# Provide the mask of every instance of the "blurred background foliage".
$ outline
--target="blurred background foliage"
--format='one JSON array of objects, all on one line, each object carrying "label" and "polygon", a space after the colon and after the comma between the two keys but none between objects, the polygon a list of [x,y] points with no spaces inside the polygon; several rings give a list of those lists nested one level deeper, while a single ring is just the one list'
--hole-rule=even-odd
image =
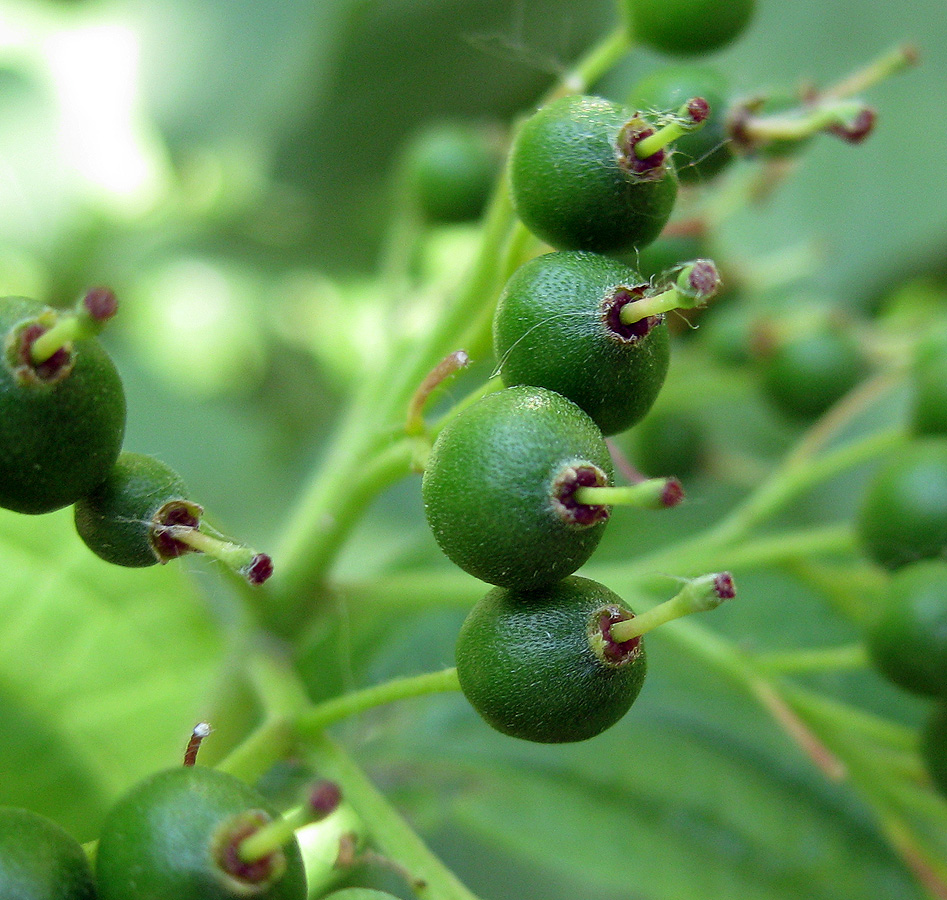
[{"label": "blurred background foliage", "polygon": [[[321,0],[0,0],[0,291],[68,305],[87,284],[113,285],[124,306],[106,338],[125,380],[129,403],[127,448],[156,455],[177,468],[222,528],[262,547],[273,541],[360,370],[372,366],[394,308],[374,277],[399,155],[420,125],[448,117],[508,123],[534,103],[546,85],[616,20],[609,0]],[[488,732],[458,697],[400,706],[341,728],[341,735],[471,887],[489,897],[677,900],[681,898],[916,898],[923,894],[881,838],[874,817],[844,786],[830,785],[762,712],[725,681],[655,637],[652,674],[632,717],[590,744],[566,748],[530,747]],[[226,634],[230,613],[209,566],[138,572],[115,571],[88,557],[63,513],[37,519],[0,515],[0,563],[8,573],[0,593],[0,802],[33,806],[89,840],[107,803],[131,780],[173,760],[181,737],[232,681]],[[922,66],[873,89],[868,99],[881,111],[876,133],[861,147],[816,140],[791,177],[767,203],[731,216],[715,240],[731,264],[803,247],[819,264],[802,274],[800,291],[864,311],[908,279],[947,274],[946,135],[947,17],[941,0],[896,1],[762,2],[745,39],[714,57],[740,95],[775,86],[832,82],[901,40],[919,44]],[[731,458],[746,461],[743,485],[703,474],[688,486],[693,503],[665,521],[617,516],[596,561],[611,567],[631,553],[713,521],[800,431],[766,408],[745,378],[721,368],[698,412]],[[313,695],[449,664],[463,608],[430,609],[422,604],[378,625],[341,616],[311,633],[300,656]],[[713,626],[748,646],[777,649],[857,640],[857,629],[810,586],[785,572],[743,578],[741,602],[714,614]],[[388,492],[362,524],[338,567],[341,577],[426,566],[447,570],[423,524],[416,480]],[[922,709],[870,674],[813,677],[813,685],[913,725]],[[425,255],[433,299],[459,281],[476,235],[459,226],[432,237]],[[795,509],[792,523],[834,520],[853,508],[857,475]],[[664,62],[656,54],[637,50],[600,88],[620,99],[636,79]],[[693,406],[693,371],[673,374],[666,396]],[[903,397],[877,415],[902,416]]]}]

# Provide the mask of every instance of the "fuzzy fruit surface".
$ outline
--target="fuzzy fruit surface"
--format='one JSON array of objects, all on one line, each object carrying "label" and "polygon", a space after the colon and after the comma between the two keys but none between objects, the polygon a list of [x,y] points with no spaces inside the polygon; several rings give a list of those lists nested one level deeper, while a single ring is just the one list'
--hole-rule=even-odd
[{"label": "fuzzy fruit surface", "polygon": [[85,852],[79,843],[57,824],[31,811],[9,807],[0,807],[0,896],[6,900],[95,900],[96,896],[92,873]]},{"label": "fuzzy fruit surface", "polygon": [[22,329],[42,315],[53,312],[38,301],[17,297],[0,298],[0,506],[20,513],[43,514],[69,505],[88,493],[106,477],[120,451],[125,429],[126,405],[121,380],[113,362],[95,338],[73,341],[70,361],[49,378],[35,371],[22,347]]},{"label": "fuzzy fruit surface", "polygon": [[623,0],[622,4],[632,39],[667,54],[685,56],[705,54],[724,46],[738,37],[746,27],[754,12],[755,0],[655,0]]},{"label": "fuzzy fruit surface", "polygon": [[[702,97],[709,105],[710,117],[700,130],[680,136],[674,143],[674,162],[680,181],[686,183],[697,183],[714,177],[735,159],[726,130],[727,81],[719,71],[711,67],[692,65],[679,65],[660,68],[636,84],[630,93],[627,102],[630,107],[648,113],[677,110],[691,98]],[[680,257],[676,260],[695,258],[704,254],[698,253]]]},{"label": "fuzzy fruit surface", "polygon": [[556,249],[588,250],[599,253],[623,253],[656,240],[671,214],[677,192],[677,176],[669,159],[646,177],[634,174],[621,164],[624,148],[620,147],[622,129],[633,116],[632,111],[602,98],[570,95],[545,106],[525,122],[514,140],[509,163],[510,182],[515,210],[529,230]]},{"label": "fuzzy fruit surface", "polygon": [[443,123],[430,128],[416,138],[409,152],[409,175],[421,213],[427,221],[435,223],[461,222],[476,219],[482,213],[499,168],[498,156],[486,133],[474,126],[457,123]]},{"label": "fuzzy fruit surface", "polygon": [[[181,504],[181,513],[185,515],[188,507],[194,508],[186,498],[186,489],[180,477],[162,462],[143,454],[123,452],[107,477],[97,488],[75,505],[75,524],[80,537],[95,554],[110,563],[131,567],[141,567],[153,565],[161,561],[153,540],[155,515],[167,504]],[[187,549],[182,547],[178,555]]]},{"label": "fuzzy fruit surface", "polygon": [[668,330],[660,317],[650,317],[630,327],[617,324],[616,295],[620,292],[629,297],[635,289],[642,291],[647,285],[636,272],[615,260],[588,252],[557,252],[534,258],[516,270],[501,295],[494,318],[494,350],[503,382],[508,385],[529,384],[544,387],[566,396],[584,410],[607,436],[625,430],[643,418],[655,401],[667,373],[670,352]]},{"label": "fuzzy fruit surface", "polygon": [[934,784],[943,795],[947,798],[947,702],[940,702],[934,709],[921,733],[920,752],[926,768]]},{"label": "fuzzy fruit surface", "polygon": [[606,730],[625,714],[640,692],[646,673],[644,644],[636,638],[621,662],[607,662],[594,651],[589,635],[597,629],[605,609],[613,620],[634,616],[617,595],[598,583],[575,575],[543,590],[527,592],[495,588],[474,606],[461,628],[455,652],[459,682],[468,701],[491,726],[505,734],[536,742],[556,743],[586,740]]},{"label": "fuzzy fruit surface", "polygon": [[941,697],[947,701],[947,561],[927,560],[901,568],[893,577],[886,594],[883,612],[868,631],[868,646],[873,663],[889,680],[914,693]]},{"label": "fuzzy fruit surface", "polygon": [[889,569],[896,569],[913,562],[942,556],[947,550],[947,438],[929,438],[909,445],[881,466],[868,484],[856,521],[857,533],[866,552],[874,561]]},{"label": "fuzzy fruit surface", "polygon": [[252,897],[258,900],[303,900],[306,896],[305,874],[299,848],[295,839],[281,849],[286,859],[286,872],[268,887],[237,885],[223,873],[214,858],[213,848],[218,829],[249,810],[261,810],[276,817],[262,796],[237,778],[216,770],[197,766],[162,771],[137,785],[110,812],[102,827],[96,862],[100,900],[232,900],[239,897]]},{"label": "fuzzy fruit surface", "polygon": [[440,548],[456,565],[483,581],[508,587],[534,588],[557,581],[576,570],[589,558],[601,538],[607,519],[607,507],[585,508],[602,511],[587,524],[575,523],[563,514],[562,504],[555,498],[556,477],[573,466],[593,466],[604,474],[603,483],[610,483],[613,471],[609,452],[599,429],[583,411],[559,394],[537,387],[519,386],[488,395],[459,415],[443,429],[434,445],[424,473],[422,491],[427,519]]},{"label": "fuzzy fruit surface", "polygon": [[780,344],[762,363],[761,381],[766,397],[786,415],[797,420],[811,419],[821,414],[860,382],[866,373],[867,366],[856,341],[848,334],[840,329],[826,327],[819,330],[796,336]]}]

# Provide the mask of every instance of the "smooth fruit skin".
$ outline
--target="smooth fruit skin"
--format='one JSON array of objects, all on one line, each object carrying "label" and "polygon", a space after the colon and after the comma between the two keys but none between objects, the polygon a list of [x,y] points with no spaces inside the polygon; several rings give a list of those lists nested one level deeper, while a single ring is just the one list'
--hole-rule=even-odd
[{"label": "smooth fruit skin", "polygon": [[926,768],[934,784],[943,795],[947,798],[947,702],[940,702],[934,709],[921,733],[920,752]]},{"label": "smooth fruit skin", "polygon": [[620,165],[620,133],[634,112],[600,97],[572,96],[559,99],[539,110],[523,124],[510,151],[509,172],[514,209],[529,230],[556,249],[588,250],[598,253],[622,253],[647,244],[657,238],[669,218],[677,193],[677,177],[672,163],[667,161],[655,181],[634,175]]},{"label": "smooth fruit skin", "polygon": [[591,738],[614,724],[626,713],[640,692],[646,673],[644,644],[637,640],[633,654],[620,664],[608,664],[598,657],[590,645],[589,632],[597,624],[599,611],[607,607],[622,610],[626,618],[633,614],[615,593],[594,581],[575,576],[539,591],[527,592],[496,588],[474,606],[460,630],[455,653],[460,686],[469,702],[490,725],[502,733],[532,741],[547,743],[575,742]]},{"label": "smooth fruit skin", "polygon": [[644,417],[658,395],[668,370],[670,351],[668,330],[664,322],[654,318],[639,328],[620,333],[611,326],[608,303],[617,290],[648,287],[642,277],[618,261],[587,252],[559,252],[536,257],[519,268],[507,284],[499,300],[494,319],[494,350],[502,380],[508,385],[527,384],[540,386],[564,395],[584,410],[607,436],[625,430]]},{"label": "smooth fruit skin", "polygon": [[868,646],[873,663],[889,680],[914,693],[947,698],[947,561],[927,560],[900,569],[893,577],[887,590],[883,610],[868,632]]},{"label": "smooth fruit skin", "polygon": [[126,404],[120,376],[109,356],[95,338],[74,341],[72,371],[58,380],[46,381],[18,376],[14,370],[21,362],[17,349],[21,325],[50,310],[38,301],[19,297],[0,298],[0,506],[20,513],[43,514],[69,505],[88,493],[106,477],[120,451],[125,428]]},{"label": "smooth fruit skin", "polygon": [[443,123],[433,126],[418,136],[409,151],[409,175],[419,209],[426,220],[433,223],[448,223],[469,221],[478,218],[483,210],[499,170],[499,157],[485,131],[473,125],[457,123]]},{"label": "smooth fruit skin", "polygon": [[75,505],[75,525],[80,536],[90,549],[107,562],[128,567],[143,567],[153,565],[161,561],[153,546],[150,535],[152,519],[163,505],[177,501],[186,504],[186,490],[182,480],[172,469],[152,457],[138,453],[123,452],[106,479],[92,492]]},{"label": "smooth fruit skin", "polygon": [[867,554],[876,562],[889,569],[897,569],[910,563],[942,556],[947,548],[947,439],[930,438],[909,444],[879,468],[869,483],[856,519],[856,531]]},{"label": "smooth fruit skin", "polygon": [[305,874],[299,847],[295,840],[283,848],[287,864],[285,874],[270,887],[241,893],[227,887],[219,875],[210,851],[217,828],[235,816],[255,808],[276,816],[261,795],[237,778],[213,769],[195,766],[162,771],[139,784],[110,811],[103,825],[97,854],[96,869],[100,900],[232,900],[237,897],[252,897],[256,900],[303,900],[306,896]]},{"label": "smooth fruit skin", "polygon": [[553,481],[568,465],[589,464],[601,470],[609,484],[613,473],[610,456],[601,433],[589,417],[570,401],[543,388],[519,386],[488,395],[461,413],[443,429],[433,447],[423,476],[422,491],[427,519],[440,548],[458,566],[481,580],[508,587],[534,588],[557,581],[579,568],[591,555],[603,534],[607,512],[590,524],[576,525],[563,517],[553,495]]},{"label": "smooth fruit skin", "polygon": [[762,363],[761,385],[767,398],[788,417],[804,421],[820,415],[858,384],[864,377],[867,367],[856,341],[843,330],[826,327],[819,330],[796,336],[775,347]]},{"label": "smooth fruit skin", "polygon": [[754,12],[756,0],[653,0],[623,0],[622,5],[632,39],[669,55],[688,56],[705,54],[729,44],[743,32]]},{"label": "smooth fruit skin", "polygon": [[95,900],[96,896],[91,869],[84,850],[76,840],[58,825],[42,816],[27,810],[0,806],[0,896],[5,900]]},{"label": "smooth fruit skin", "polygon": [[[698,183],[716,176],[735,159],[726,131],[727,81],[719,71],[710,67],[693,65],[664,66],[640,81],[630,92],[626,103],[629,107],[647,112],[674,112],[691,98],[702,97],[710,106],[710,116],[701,129],[678,138],[674,144],[674,162],[679,179],[684,183]],[[680,256],[678,261],[703,255]]]}]

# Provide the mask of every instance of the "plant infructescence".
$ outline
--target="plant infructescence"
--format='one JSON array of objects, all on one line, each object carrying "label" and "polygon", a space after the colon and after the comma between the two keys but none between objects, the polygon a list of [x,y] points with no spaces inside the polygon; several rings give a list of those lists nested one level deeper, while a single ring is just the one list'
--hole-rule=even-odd
[{"label": "plant infructescence", "polygon": [[[471,855],[490,858],[491,843],[549,866],[551,845],[591,900],[626,889],[627,869],[648,872],[635,889],[650,900],[704,891],[696,872],[728,881],[740,895],[787,900],[776,870],[846,900],[885,885],[909,898],[947,891],[943,757],[945,526],[937,495],[947,474],[939,412],[937,329],[904,324],[882,301],[875,318],[803,299],[800,284],[816,256],[800,250],[750,262],[720,236],[780,184],[823,136],[860,143],[876,123],[864,94],[915,58],[901,46],[832,84],[731,93],[740,73],[672,60],[625,84],[620,71],[641,49],[694,58],[739,40],[755,3],[624,0],[619,25],[577,61],[507,129],[505,167],[496,172],[495,132],[462,122],[419,134],[399,159],[390,230],[378,272],[355,288],[295,287],[290,260],[276,257],[284,291],[252,325],[282,334],[274,368],[331,341],[349,399],[309,480],[286,505],[271,557],[220,536],[177,476],[195,429],[171,417],[161,458],[125,436],[124,365],[113,366],[95,337],[116,309],[111,290],[86,291],[73,311],[19,296],[0,300],[0,504],[15,524],[73,506],[58,579],[11,579],[14,592],[31,595],[3,636],[11,653],[47,632],[105,700],[62,721],[63,766],[91,773],[74,799],[82,848],[31,810],[1,810],[0,873],[12,895],[33,890],[39,871],[52,870],[75,896],[142,900],[187,897],[474,899],[499,895],[488,863],[457,861],[462,880],[431,851],[364,773],[385,741],[392,755],[381,781],[434,833],[438,816],[477,838]],[[750,873],[692,837],[690,822],[713,822],[715,833],[771,848],[773,835],[752,818],[759,803],[763,822],[799,823],[832,849],[851,884],[832,883],[825,861],[778,835],[786,860]],[[209,210],[202,225],[218,242],[268,234],[267,262],[295,222],[284,194],[279,228],[257,207],[234,229],[235,208]],[[110,647],[43,618],[44,604],[74,586],[83,610],[103,605],[120,641]],[[211,729],[196,728],[182,768],[151,725],[200,713],[216,726],[199,766],[195,749]],[[72,709],[72,683],[52,657],[27,674],[46,689],[36,707]],[[586,849],[587,826],[600,847],[607,820],[640,828],[632,863]],[[197,597],[213,612],[212,635],[184,660],[173,627],[193,613]],[[163,218],[197,206],[184,165],[177,194],[142,228],[149,247]],[[392,538],[376,500],[399,481],[408,497]],[[266,476],[249,465],[233,478],[251,508]],[[426,701],[432,722],[403,702],[389,718],[372,712],[384,704],[448,692]],[[842,669],[883,698],[844,691]],[[214,691],[194,676],[194,656],[214,669]],[[19,870],[4,859],[26,843],[32,865]],[[299,785],[329,783],[298,810]],[[118,728],[119,696],[140,707]],[[48,551],[24,538],[17,561]],[[334,301],[349,291],[353,303],[335,318]],[[822,779],[845,782],[846,803]],[[710,689],[708,703],[676,704]],[[758,743],[745,721],[771,731]],[[872,861],[848,866],[869,844]],[[728,611],[700,617],[736,595]]]}]

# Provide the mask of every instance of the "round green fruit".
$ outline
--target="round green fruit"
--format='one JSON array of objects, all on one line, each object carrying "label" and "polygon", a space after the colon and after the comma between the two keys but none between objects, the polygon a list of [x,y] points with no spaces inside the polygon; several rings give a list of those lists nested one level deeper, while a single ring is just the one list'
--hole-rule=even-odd
[{"label": "round green fruit", "polygon": [[[695,183],[707,180],[718,174],[734,160],[726,128],[727,81],[720,72],[710,67],[691,65],[661,67],[643,79],[632,89],[627,100],[628,106],[650,113],[663,110],[677,110],[692,97],[701,97],[709,104],[710,114],[708,120],[700,130],[683,135],[675,141],[674,163],[680,180],[685,183]],[[704,254],[696,253],[678,259],[695,258]]]},{"label": "round green fruit", "polygon": [[461,627],[456,650],[457,674],[467,700],[490,725],[502,733],[545,744],[586,740],[609,728],[625,714],[640,692],[646,674],[645,649],[640,637],[619,644],[609,638],[611,624],[635,616],[616,594],[594,581],[574,576],[536,592],[495,588],[476,604]]},{"label": "round green fruit", "polygon": [[914,693],[947,698],[947,561],[927,560],[901,568],[892,578],[886,594],[883,610],[868,632],[868,646],[873,663],[889,680]]},{"label": "round green fruit", "polygon": [[616,260],[586,252],[557,252],[534,258],[516,270],[501,295],[494,318],[494,350],[503,382],[508,385],[528,384],[543,387],[566,396],[584,410],[605,434],[613,434],[631,427],[647,413],[659,393],[669,366],[669,335],[662,316],[649,316],[628,326],[619,319],[622,308],[640,298],[651,286],[637,273]]},{"label": "round green fruit", "polygon": [[484,129],[459,123],[443,123],[430,127],[417,137],[408,151],[408,172],[414,196],[423,217],[431,223],[450,223],[474,220],[480,216],[495,181],[499,167],[499,157],[494,143]]},{"label": "round green fruit", "polygon": [[95,900],[96,893],[91,870],[87,857],[81,845],[58,825],[42,816],[27,810],[0,806],[0,896],[6,900]]},{"label": "round green fruit", "polygon": [[515,139],[509,161],[510,184],[516,213],[531,232],[557,249],[587,250],[599,253],[623,253],[650,243],[659,235],[671,213],[677,193],[677,177],[669,153],[663,150],[642,161],[635,156],[634,145],[656,130],[649,123],[622,106],[597,97],[569,96],[555,101],[539,110],[523,124]]},{"label": "round green fruit", "polygon": [[705,428],[699,418],[688,410],[654,410],[630,432],[631,459],[641,472],[651,477],[675,476],[684,479],[698,471],[705,458],[706,444]]},{"label": "round green fruit", "polygon": [[120,451],[125,429],[126,404],[122,384],[113,362],[95,338],[78,339],[64,346],[45,362],[37,365],[30,359],[31,344],[57,321],[58,312],[36,301],[20,297],[0,298],[0,506],[20,513],[41,514],[67,506],[87,494],[106,477]]},{"label": "round green fruit", "polygon": [[607,486],[612,478],[612,463],[604,439],[593,421],[573,403],[558,394],[538,387],[518,386],[486,396],[448,423],[435,442],[424,472],[422,491],[427,519],[440,548],[459,567],[490,584],[529,589],[555,582],[579,568],[590,556],[600,540],[609,514],[609,507],[577,504],[574,495],[579,486]]},{"label": "round green fruit", "polygon": [[108,475],[99,486],[75,505],[75,521],[77,532],[89,548],[101,558],[113,564],[131,567],[143,567],[166,561],[191,551],[189,547],[164,532],[167,526],[184,525],[197,528],[203,508],[188,500],[183,482],[175,472],[157,459],[139,453],[123,452]]},{"label": "round green fruit", "polygon": [[896,569],[913,562],[942,556],[947,548],[947,439],[929,438],[908,445],[884,463],[869,482],[856,520],[857,533],[866,552],[874,561],[889,569]]},{"label": "round green fruit", "polygon": [[744,31],[754,12],[755,0],[655,0],[623,0],[622,5],[632,40],[671,55],[686,56],[705,54],[725,46],[734,40]]},{"label": "round green fruit", "polygon": [[921,342],[918,347],[912,374],[913,393],[911,411],[911,425],[914,432],[920,435],[947,435],[947,331],[938,329]]},{"label": "round green fruit", "polygon": [[96,864],[100,900],[228,900],[251,897],[257,900],[305,900],[307,892],[302,859],[296,839],[254,864],[240,863],[235,849],[240,840],[277,816],[261,795],[238,779],[217,770],[195,766],[163,771],[140,783],[111,810],[102,827]]},{"label": "round green fruit", "polygon": [[818,417],[860,382],[866,374],[867,365],[856,340],[845,330],[826,325],[821,328],[796,335],[777,344],[763,359],[761,370],[761,385],[767,398],[788,417],[803,421]]},{"label": "round green fruit", "polygon": [[942,702],[936,705],[921,734],[920,752],[926,768],[933,782],[939,791],[947,798],[947,702]]}]

